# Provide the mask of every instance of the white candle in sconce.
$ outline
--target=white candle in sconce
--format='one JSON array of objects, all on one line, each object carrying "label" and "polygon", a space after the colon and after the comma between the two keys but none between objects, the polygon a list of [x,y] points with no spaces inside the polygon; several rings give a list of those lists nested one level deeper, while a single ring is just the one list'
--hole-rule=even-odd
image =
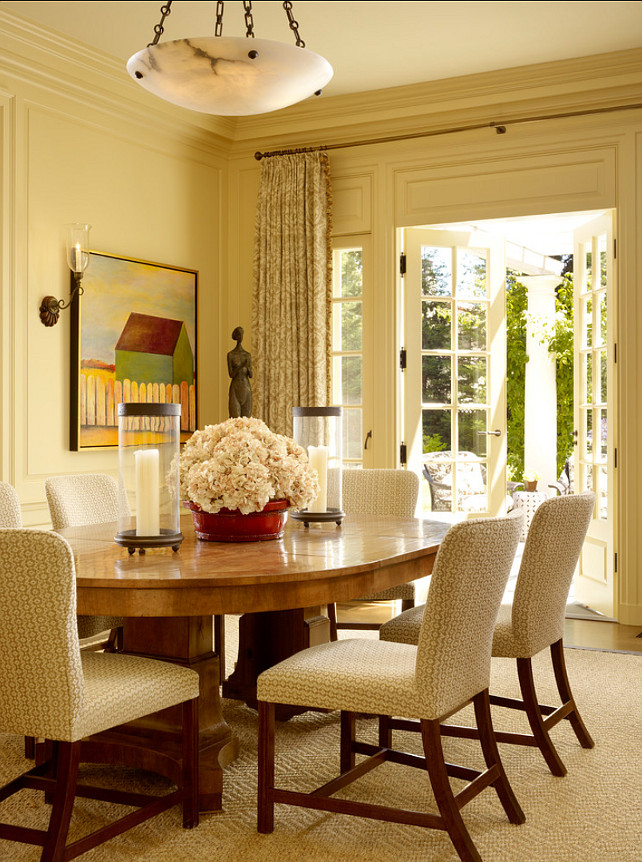
[{"label": "white candle in sconce", "polygon": [[328,459],[329,451],[329,447],[325,446],[308,446],[308,453],[310,466],[318,471],[320,491],[316,499],[308,507],[308,511],[312,513],[327,512]]},{"label": "white candle in sconce", "polygon": [[78,273],[83,271],[82,262],[82,253],[81,248],[79,243],[76,243],[74,250],[74,272]]},{"label": "white candle in sconce", "polygon": [[159,476],[159,449],[149,449],[134,452],[135,463],[136,497],[136,536],[160,536],[160,499]]}]

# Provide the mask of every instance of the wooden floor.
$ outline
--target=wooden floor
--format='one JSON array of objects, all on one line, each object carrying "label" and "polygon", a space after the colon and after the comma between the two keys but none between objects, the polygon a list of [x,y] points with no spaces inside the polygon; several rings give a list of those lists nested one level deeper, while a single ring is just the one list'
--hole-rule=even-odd
[{"label": "wooden floor", "polygon": [[[642,652],[642,626],[626,626],[615,623],[600,621],[568,619],[565,623],[564,642],[566,646],[592,647],[600,649]],[[337,609],[338,619],[343,622],[355,621],[383,623],[398,613],[393,602],[353,603],[338,604]]]}]

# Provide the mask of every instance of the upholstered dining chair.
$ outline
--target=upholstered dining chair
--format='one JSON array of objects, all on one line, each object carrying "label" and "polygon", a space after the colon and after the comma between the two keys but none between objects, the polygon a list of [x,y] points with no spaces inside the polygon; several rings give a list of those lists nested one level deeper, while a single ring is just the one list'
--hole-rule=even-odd
[{"label": "upholstered dining chair", "polygon": [[[198,826],[197,781],[199,676],[195,671],[166,662],[134,656],[80,650],[76,620],[76,593],[73,554],[67,541],[50,531],[13,528],[0,530],[0,637],[3,647],[0,669],[0,728],[2,732],[43,738],[46,760],[0,789],[0,799],[5,799],[24,788],[44,790],[52,804],[48,828],[44,830],[0,823],[0,839],[42,846],[41,861],[63,862],[175,805],[182,805],[184,828]],[[139,794],[108,788],[95,788],[77,784],[81,739],[172,706],[182,704],[183,769],[176,788],[163,796]],[[76,796],[114,802],[139,809],[70,844],[65,844]]]},{"label": "upholstered dining chair", "polygon": [[[258,831],[266,833],[274,830],[274,803],[280,803],[446,830],[462,860],[481,860],[459,810],[485,787],[493,785],[511,823],[519,824],[525,819],[505,774],[494,737],[488,698],[493,628],[518,543],[522,524],[522,513],[512,513],[502,518],[472,520],[451,526],[438,551],[429,588],[430,614],[425,616],[417,646],[363,638],[341,640],[305,649],[258,675],[259,754]],[[341,710],[340,775],[310,794],[274,787],[274,730],[275,704],[299,705],[326,710]],[[439,814],[410,811],[333,797],[334,793],[386,760],[426,770],[435,796]],[[446,763],[441,742],[441,722],[473,701],[486,767],[485,772]],[[391,732],[384,717],[395,715],[420,720],[425,758],[391,749]],[[356,712],[381,716],[379,745],[366,744],[356,740]],[[464,778],[470,782],[455,795],[448,776]],[[357,764],[355,754],[366,754],[369,758]]]},{"label": "upholstered dining chair", "polygon": [[[126,506],[126,502],[119,495],[118,483],[110,476],[105,474],[80,474],[51,477],[45,480],[45,490],[53,529],[57,531],[69,528],[109,522],[118,520],[121,506]],[[117,642],[117,633],[123,624],[122,618],[110,616],[100,616],[78,615],[78,632],[81,639],[93,637],[105,631],[110,631],[107,648],[114,649]]]},{"label": "upholstered dining chair", "polygon": [[[550,736],[550,730],[564,718],[569,721],[582,747],[592,748],[594,743],[582,719],[572,694],[565,663],[563,644],[565,609],[570,587],[594,507],[595,495],[591,492],[552,498],[542,503],[534,514],[526,539],[512,603],[501,606],[495,628],[492,647],[492,657],[516,658],[522,700],[490,695],[491,704],[525,711],[532,734],[515,734],[496,731],[497,741],[539,747],[550,770],[555,776],[564,776],[567,771]],[[418,606],[392,619],[380,628],[380,639],[384,641],[411,644],[418,643],[425,615],[433,613],[430,598],[425,606]],[[557,707],[538,703],[532,668],[532,657],[549,647],[557,687],[562,703]],[[455,736],[475,736],[475,730],[468,728],[448,728],[448,734]]]},{"label": "upholstered dining chair", "polygon": [[[345,514],[388,515],[411,518],[415,516],[420,483],[418,476],[410,470],[398,469],[350,469],[342,472],[342,503]],[[414,606],[416,591],[414,581],[362,597],[356,601],[367,602],[401,600],[403,610]],[[355,622],[347,623],[337,622],[336,605],[328,605],[328,614],[331,626],[331,640],[337,640],[337,629],[378,629],[380,624],[369,622]]]},{"label": "upholstered dining chair", "polygon": [[20,504],[18,495],[14,487],[7,483],[0,481],[0,527],[22,527],[22,522]]}]

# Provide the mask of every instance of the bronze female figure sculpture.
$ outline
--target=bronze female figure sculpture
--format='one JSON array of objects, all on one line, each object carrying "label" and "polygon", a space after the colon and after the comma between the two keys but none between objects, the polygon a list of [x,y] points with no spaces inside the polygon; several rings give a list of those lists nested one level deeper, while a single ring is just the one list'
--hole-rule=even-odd
[{"label": "bronze female figure sculpture", "polygon": [[252,392],[250,382],[252,375],[251,354],[241,346],[244,334],[243,328],[239,326],[232,333],[232,339],[237,342],[236,347],[227,353],[228,371],[231,381],[229,391],[229,418],[251,417],[252,411]]}]

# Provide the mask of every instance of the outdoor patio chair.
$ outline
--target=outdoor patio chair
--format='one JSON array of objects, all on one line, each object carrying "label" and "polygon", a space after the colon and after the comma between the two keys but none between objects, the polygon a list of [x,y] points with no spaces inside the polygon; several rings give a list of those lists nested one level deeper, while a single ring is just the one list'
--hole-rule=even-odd
[{"label": "outdoor patio chair", "polygon": [[[362,638],[342,640],[308,648],[263,672],[258,678],[259,746],[258,832],[268,833],[274,830],[274,804],[278,803],[446,830],[461,860],[481,860],[461,815],[462,806],[492,784],[511,823],[519,824],[526,820],[506,777],[494,737],[488,697],[493,627],[518,543],[523,516],[512,513],[502,518],[469,520],[452,526],[438,550],[429,590],[432,613],[423,619],[418,646]],[[311,793],[275,788],[275,704],[291,704],[325,710],[341,710],[340,775]],[[333,794],[385,761],[426,770],[440,814],[411,811],[352,799],[334,798]],[[441,740],[443,721],[473,701],[486,768],[484,772],[446,762]],[[383,724],[377,745],[356,740],[356,713],[384,716],[401,715],[420,720],[424,757],[392,749],[389,729]],[[448,776],[464,777],[469,783],[459,792],[454,794]],[[370,756],[356,764],[356,753]]]},{"label": "outdoor patio chair", "polygon": [[[493,657],[516,658],[522,700],[490,696],[491,704],[525,711],[532,734],[496,733],[497,741],[538,747],[551,771],[555,776],[565,776],[566,769],[550,737],[550,730],[564,718],[569,721],[582,747],[592,748],[594,743],[582,720],[572,694],[565,664],[563,644],[565,609],[572,580],[594,508],[595,494],[588,493],[550,498],[541,504],[535,513],[526,539],[512,604],[502,605],[496,623],[492,648]],[[418,606],[385,623],[380,630],[380,640],[408,644],[418,643],[424,619],[432,614],[430,598],[425,606]],[[532,669],[532,657],[549,647],[554,673],[561,702],[559,707],[538,704]],[[447,733],[454,736],[475,736],[475,729],[449,727]]]},{"label": "outdoor patio chair", "polygon": [[568,495],[573,493],[574,485],[574,463],[572,458],[567,458],[561,473],[557,481],[547,486],[556,490],[557,494],[562,495]]}]

